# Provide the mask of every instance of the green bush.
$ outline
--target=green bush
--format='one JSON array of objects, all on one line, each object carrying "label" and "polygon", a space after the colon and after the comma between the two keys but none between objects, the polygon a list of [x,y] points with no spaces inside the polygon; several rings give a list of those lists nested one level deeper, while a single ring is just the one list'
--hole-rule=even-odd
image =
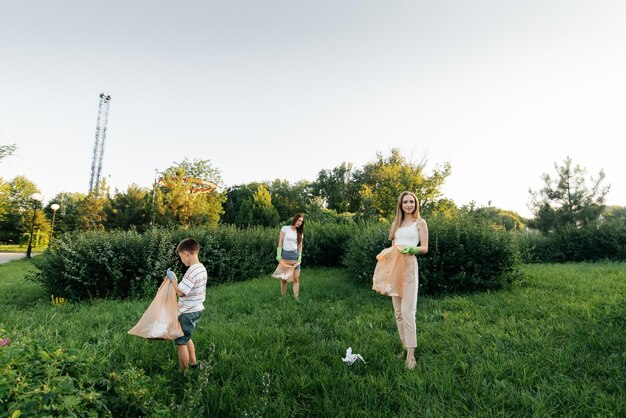
[{"label": "green bush", "polygon": [[593,224],[580,228],[573,227],[545,235],[537,234],[520,234],[517,239],[523,262],[569,262],[592,261],[621,261],[626,260],[626,225],[619,221],[608,222]]},{"label": "green bush", "polygon": [[[436,218],[428,220],[429,230],[429,253],[418,258],[419,270],[420,290],[429,293],[452,293],[501,288],[516,276],[519,259],[517,248],[511,234],[493,228],[465,216],[452,219]],[[357,280],[370,286],[376,262],[376,255],[391,244],[387,238],[389,225],[385,224],[368,225],[355,235],[348,246],[345,263]]]},{"label": "green bush", "polygon": [[305,228],[303,247],[303,266],[309,265],[322,266],[341,266],[343,261],[347,246],[349,240],[358,227],[355,223],[342,224],[330,223],[308,223]]},{"label": "green bush", "polygon": [[[279,229],[256,227],[243,229],[232,226],[222,226],[218,228],[198,228],[186,230],[153,229],[142,234],[134,231],[90,232],[74,232],[57,237],[44,254],[33,259],[38,271],[28,278],[40,283],[52,294],[75,300],[85,300],[101,298],[121,299],[151,297],[163,279],[165,270],[170,266],[181,277],[186,269],[180,262],[175,250],[176,244],[186,237],[193,237],[199,241],[201,248],[199,258],[206,266],[209,279],[208,285],[247,280],[270,272],[276,267],[275,252],[279,236]],[[340,266],[349,236],[354,230],[354,226],[333,224],[310,224],[305,230],[303,266]]]},{"label": "green bush", "polygon": [[218,228],[181,230],[154,229],[142,234],[132,231],[96,232],[69,233],[57,238],[43,255],[34,259],[38,271],[29,277],[45,286],[50,293],[74,300],[101,298],[125,299],[152,296],[163,279],[165,270],[171,266],[181,277],[185,270],[175,251],[176,244],[186,237],[193,237],[201,243],[200,259],[206,266],[210,284],[245,280],[270,271],[274,265],[275,231],[261,228],[239,229],[230,226]]},{"label": "green bush", "polygon": [[166,408],[153,400],[149,387],[153,383],[153,379],[146,376],[142,370],[131,367],[117,372],[106,373],[97,368],[95,359],[85,358],[85,353],[68,349],[48,346],[34,341],[25,341],[21,343],[14,343],[0,350],[0,416],[65,416],[94,417],[149,416]]}]

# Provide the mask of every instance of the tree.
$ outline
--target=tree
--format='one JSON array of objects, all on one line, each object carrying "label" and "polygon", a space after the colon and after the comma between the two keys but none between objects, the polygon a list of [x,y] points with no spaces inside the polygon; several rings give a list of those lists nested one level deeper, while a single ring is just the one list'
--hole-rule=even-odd
[{"label": "tree", "polygon": [[107,210],[107,221],[106,226],[107,230],[116,229],[127,229],[134,226],[140,232],[146,231],[150,223],[150,210],[151,198],[149,192],[135,184],[130,184],[125,193],[116,193],[111,201],[110,206]]},{"label": "tree", "polygon": [[352,177],[352,163],[344,162],[331,170],[324,169],[319,172],[316,180],[312,183],[311,187],[312,195],[321,197],[324,200],[326,208],[333,210],[339,213],[348,212],[350,208],[350,202],[348,194],[350,182]]},{"label": "tree", "polygon": [[187,157],[181,162],[174,162],[174,165],[167,170],[174,169],[175,172],[178,168],[184,170],[185,176],[215,183],[220,189],[223,185],[220,171],[212,166],[209,160],[194,159],[190,161]]},{"label": "tree", "polygon": [[[412,162],[403,157],[398,149],[392,149],[390,156],[386,158],[379,153],[376,160],[365,165],[361,170],[357,170],[353,175],[352,188],[352,210],[360,212],[365,219],[391,219],[395,215],[398,195],[406,190],[415,192],[419,200],[421,213],[431,213],[437,211],[442,194],[441,187],[452,170],[448,162],[441,167],[435,168],[430,175],[425,174],[427,161]],[[358,208],[353,206],[358,202]]]},{"label": "tree", "polygon": [[[0,242],[11,243],[19,243],[24,241],[23,238],[24,234],[29,235],[32,221],[33,211],[33,205],[37,204],[32,200],[31,195],[39,192],[38,188],[28,179],[24,176],[18,176],[8,183],[0,182]],[[36,228],[41,228],[42,224],[36,225]]]},{"label": "tree", "polygon": [[0,161],[6,157],[10,156],[11,155],[15,152],[16,148],[15,144],[10,144],[8,145],[0,145]]},{"label": "tree", "polygon": [[311,198],[309,190],[310,188],[310,183],[306,181],[302,181],[292,184],[285,180],[275,179],[268,187],[271,197],[271,203],[278,213],[280,221],[284,221],[291,220],[296,213],[304,213]]},{"label": "tree", "polygon": [[474,207],[475,203],[473,203],[461,209],[469,213],[477,219],[488,223],[500,229],[503,229],[507,231],[522,230],[526,227],[526,222],[520,215],[513,211],[505,210],[490,206],[486,207],[476,208]]},{"label": "tree", "polygon": [[626,224],[626,206],[608,206],[602,214],[605,221],[617,221]]},{"label": "tree", "polygon": [[44,209],[44,211],[51,220],[54,213],[50,207],[52,203],[58,203],[60,206],[55,215],[54,232],[56,237],[59,234],[80,229],[80,219],[82,215],[82,211],[85,207],[84,202],[86,198],[85,194],[77,192],[60,192],[51,199]]},{"label": "tree", "polygon": [[272,201],[270,193],[264,185],[260,185],[253,197],[253,203],[252,212],[254,224],[264,226],[275,226],[280,222],[280,217],[277,211],[272,204]]},{"label": "tree", "polygon": [[106,183],[106,179],[102,177],[100,184],[86,196],[86,198],[80,203],[78,224],[80,229],[89,231],[104,230],[106,226],[108,214],[110,211],[110,191],[109,187]]},{"label": "tree", "polygon": [[531,201],[529,207],[535,217],[534,226],[544,232],[561,229],[570,226],[583,226],[597,219],[604,209],[605,198],[611,186],[601,186],[606,174],[601,169],[597,178],[590,177],[590,186],[587,185],[586,174],[586,169],[578,165],[573,166],[572,159],[568,156],[561,167],[555,162],[556,175],[553,179],[547,172],[542,175],[542,179],[545,183],[543,188],[538,191],[529,190]]},{"label": "tree", "polygon": [[194,192],[193,185],[189,180],[191,178],[213,183],[218,187],[221,183],[221,177],[218,170],[212,167],[208,160],[196,160],[190,161],[186,160],[166,169],[158,187],[154,192],[154,212],[156,223],[162,225],[181,225],[185,227],[193,225],[207,225],[214,226],[218,224],[221,216],[224,212],[222,205],[226,198],[225,194],[216,190],[209,192]]},{"label": "tree", "polygon": [[253,220],[244,217],[242,218],[240,214],[243,209],[246,209],[247,213],[251,216],[251,211],[254,193],[258,187],[259,183],[250,183],[248,184],[232,186],[226,191],[226,200],[223,206],[224,210],[224,214],[221,219],[222,223],[242,225],[250,225]]}]

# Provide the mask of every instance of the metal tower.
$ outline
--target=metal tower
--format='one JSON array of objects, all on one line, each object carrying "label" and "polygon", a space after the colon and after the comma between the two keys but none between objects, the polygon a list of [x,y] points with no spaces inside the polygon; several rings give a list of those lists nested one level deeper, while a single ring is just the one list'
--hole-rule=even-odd
[{"label": "metal tower", "polygon": [[96,130],[93,151],[89,189],[90,193],[99,187],[102,165],[102,161],[106,136],[109,106],[109,104],[112,96],[101,93],[99,97],[100,97]]}]

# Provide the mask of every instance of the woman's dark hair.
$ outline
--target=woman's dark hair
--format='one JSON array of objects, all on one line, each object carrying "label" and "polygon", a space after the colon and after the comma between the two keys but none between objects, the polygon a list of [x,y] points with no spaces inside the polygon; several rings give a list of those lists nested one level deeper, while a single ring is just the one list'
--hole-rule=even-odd
[{"label": "woman's dark hair", "polygon": [[299,218],[303,218],[300,226],[296,228],[297,234],[297,241],[298,245],[300,245],[302,241],[302,237],[304,228],[304,218],[302,214],[299,213],[294,216],[291,225],[294,226]]}]

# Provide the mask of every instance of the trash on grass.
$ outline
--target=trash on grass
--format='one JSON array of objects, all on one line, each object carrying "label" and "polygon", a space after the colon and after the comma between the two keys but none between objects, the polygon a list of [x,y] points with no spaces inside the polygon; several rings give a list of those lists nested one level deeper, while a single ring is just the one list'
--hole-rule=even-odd
[{"label": "trash on grass", "polygon": [[354,363],[355,361],[360,360],[364,363],[365,363],[364,359],[363,358],[360,354],[354,354],[352,353],[352,349],[350,346],[346,351],[346,357],[341,359],[343,360],[342,361],[350,365]]}]

